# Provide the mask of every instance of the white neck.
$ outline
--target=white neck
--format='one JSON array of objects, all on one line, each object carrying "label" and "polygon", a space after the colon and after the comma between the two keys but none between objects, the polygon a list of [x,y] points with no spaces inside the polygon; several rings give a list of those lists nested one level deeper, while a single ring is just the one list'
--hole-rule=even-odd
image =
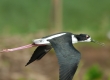
[{"label": "white neck", "polygon": [[72,36],[72,42],[73,44],[78,43],[78,42],[77,38],[73,35]]}]

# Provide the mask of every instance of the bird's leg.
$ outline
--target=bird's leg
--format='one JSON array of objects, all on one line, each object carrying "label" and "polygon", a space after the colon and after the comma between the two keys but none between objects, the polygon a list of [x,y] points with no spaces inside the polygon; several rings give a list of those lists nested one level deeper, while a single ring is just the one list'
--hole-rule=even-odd
[{"label": "bird's leg", "polygon": [[29,48],[34,46],[36,45],[30,44],[27,45],[15,48],[8,49],[4,49],[1,51],[0,52],[7,52],[19,50]]},{"label": "bird's leg", "polygon": [[15,48],[8,49],[4,49],[1,51],[0,52],[9,52],[19,50],[29,48],[36,46],[41,46],[43,45],[39,45],[32,43],[34,44],[30,44],[23,46]]}]

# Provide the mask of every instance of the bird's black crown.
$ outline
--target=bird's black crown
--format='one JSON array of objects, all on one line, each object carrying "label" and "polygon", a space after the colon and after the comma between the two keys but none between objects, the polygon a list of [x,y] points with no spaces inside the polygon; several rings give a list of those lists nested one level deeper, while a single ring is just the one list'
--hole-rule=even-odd
[{"label": "bird's black crown", "polygon": [[87,40],[87,39],[91,37],[90,36],[86,34],[78,34],[80,35],[75,35],[75,36],[79,42],[80,41]]}]

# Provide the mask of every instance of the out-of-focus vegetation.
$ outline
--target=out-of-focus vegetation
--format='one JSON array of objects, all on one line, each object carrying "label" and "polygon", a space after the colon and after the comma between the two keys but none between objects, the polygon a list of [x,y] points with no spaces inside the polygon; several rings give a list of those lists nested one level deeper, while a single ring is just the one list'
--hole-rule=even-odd
[{"label": "out-of-focus vegetation", "polygon": [[[29,1],[25,0],[0,0],[0,32],[3,33],[3,31],[11,33],[21,33],[19,34],[28,33],[32,33],[36,32],[41,29],[45,29],[49,27],[51,23],[51,21],[52,13],[51,15],[52,9],[52,1],[50,0],[45,0],[47,1],[41,0],[33,0]],[[94,35],[97,33],[98,36],[100,36],[100,35],[104,37],[110,29],[110,1],[108,0],[87,0],[82,1],[78,0],[64,0],[62,1],[63,7],[63,27],[65,31],[69,31],[78,32],[85,32],[90,33]]]},{"label": "out-of-focus vegetation", "polygon": [[6,31],[4,32],[8,31],[10,33],[18,33],[20,34],[32,32],[36,32],[40,29],[45,29],[48,25],[49,24],[50,10],[51,6],[50,8],[50,0],[45,1],[43,0],[27,0],[29,1],[25,0],[0,0],[0,31],[2,34],[2,31]]},{"label": "out-of-focus vegetation", "polygon": [[87,71],[85,75],[84,80],[101,80],[103,75],[103,73],[98,65],[94,65],[90,67]]},{"label": "out-of-focus vegetation", "polygon": [[[103,47],[99,46],[94,46],[97,44],[94,44],[88,43],[88,45],[83,43],[79,43],[82,45],[75,45],[82,54],[82,57],[81,62],[78,69],[77,73],[75,75],[74,79],[77,80],[110,80],[110,53],[110,42],[109,44],[110,38],[110,1],[108,0],[61,0],[62,2],[62,21],[63,26],[62,31],[69,31],[75,33],[85,33],[89,34],[95,39],[102,42],[104,42],[107,44]],[[56,0],[5,0],[0,0],[0,40],[1,46],[0,44],[0,49],[6,48],[10,48],[19,46],[30,43],[30,42],[33,38],[37,38],[42,37],[48,34],[51,33],[50,28],[52,28],[54,33],[55,27],[53,23],[54,21],[54,11],[52,1],[58,1]],[[5,53],[1,55],[0,56],[0,80],[57,80],[58,78],[58,67],[57,60],[55,54],[48,54],[40,61],[37,62],[37,61],[30,65],[26,67],[24,67],[25,64],[28,60],[35,48],[33,49],[34,48],[31,49],[18,51],[10,53]],[[99,64],[100,66],[95,65],[95,64]],[[89,45],[91,44],[91,48]],[[53,51],[49,52],[53,53]]]}]

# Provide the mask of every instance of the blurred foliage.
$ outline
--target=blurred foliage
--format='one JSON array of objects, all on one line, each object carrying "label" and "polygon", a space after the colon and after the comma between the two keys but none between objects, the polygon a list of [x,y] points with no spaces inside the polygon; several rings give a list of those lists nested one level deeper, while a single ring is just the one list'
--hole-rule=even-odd
[{"label": "blurred foliage", "polygon": [[24,78],[20,78],[17,80],[27,80]]},{"label": "blurred foliage", "polygon": [[47,1],[41,0],[0,0],[0,33],[3,29],[6,33],[8,31],[10,33],[19,33],[23,34],[21,33],[35,32],[39,30],[40,29],[47,27],[49,19],[50,4],[50,0],[45,0]]},{"label": "blurred foliage", "polygon": [[[41,29],[48,29],[48,25],[49,26],[53,27],[49,24],[51,24],[51,20],[52,14],[51,16],[52,10],[52,4],[51,0],[14,0],[0,0],[0,32],[3,33],[21,33],[19,34],[28,33],[32,33],[36,32]],[[63,4],[63,22],[64,30],[66,31],[70,30],[76,32],[86,32],[94,35],[94,33],[98,33],[97,34],[101,39],[105,39],[106,34],[109,30],[110,32],[110,1],[108,0],[71,0],[62,0]]]},{"label": "blurred foliage", "polygon": [[[40,30],[43,29],[48,29],[48,27],[53,27],[49,24],[51,24],[52,12],[52,4],[51,0],[0,0],[0,34],[4,33],[17,34],[15,33],[20,34],[35,33]],[[106,35],[110,30],[110,0],[62,0],[63,4],[63,15],[62,13],[63,19],[63,30],[66,31],[80,32],[89,33],[93,36],[97,38],[99,39],[97,40],[103,40],[107,39]],[[84,80],[98,80],[102,78],[103,74],[103,73],[99,66],[98,65],[94,65],[90,67],[84,75]],[[9,47],[17,43],[18,46],[18,44],[22,44],[25,42],[29,42],[28,41],[24,41],[23,42],[24,38],[20,43],[16,42],[18,39],[19,38],[21,41],[22,37],[18,37],[14,40],[15,42],[11,45],[5,43],[9,43],[13,41],[9,39],[11,39],[10,37],[6,37],[6,41],[4,40],[2,45],[6,44],[6,46],[9,45]],[[9,65],[9,60],[8,60],[4,58],[4,65],[7,66]],[[17,80],[26,80],[26,79],[21,77]],[[27,39],[28,40],[30,38],[26,38],[25,40]],[[26,52],[26,54],[28,53],[30,52]],[[31,35],[30,39],[32,37]],[[10,42],[5,42],[8,41]],[[21,60],[21,55],[20,58]],[[22,41],[23,43],[21,43]],[[108,79],[110,80],[110,78]],[[53,69],[52,70],[53,72]]]},{"label": "blurred foliage", "polygon": [[[64,26],[69,26],[66,28],[71,27],[69,28],[73,29],[73,26],[75,30],[84,29],[88,29],[94,31],[96,31],[102,27],[108,27],[104,29],[107,29],[105,30],[110,29],[108,26],[110,26],[110,22],[109,24],[110,20],[109,21],[110,17],[110,1],[108,0],[84,0],[80,1],[82,0],[70,0],[68,1],[64,0]],[[79,29],[76,28],[79,27]]]},{"label": "blurred foliage", "polygon": [[107,80],[110,80],[110,76],[109,79]]},{"label": "blurred foliage", "polygon": [[90,67],[85,74],[84,79],[85,80],[102,80],[103,74],[103,73],[99,66],[98,65],[94,65]]}]

